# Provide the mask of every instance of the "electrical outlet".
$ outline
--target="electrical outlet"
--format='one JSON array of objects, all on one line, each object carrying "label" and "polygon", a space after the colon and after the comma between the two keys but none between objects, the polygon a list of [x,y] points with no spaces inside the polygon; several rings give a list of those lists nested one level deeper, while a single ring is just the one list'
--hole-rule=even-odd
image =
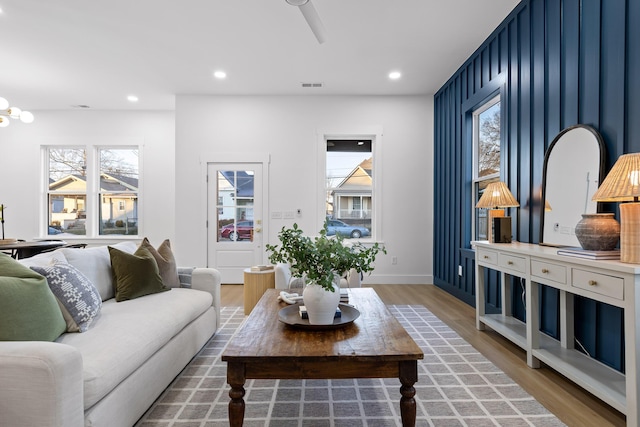
[{"label": "electrical outlet", "polygon": [[282,217],[282,212],[280,211],[275,211],[271,212],[271,218],[274,219],[281,219]]},{"label": "electrical outlet", "polygon": [[459,265],[458,268],[458,274],[459,276],[463,276],[463,269],[462,265]]},{"label": "electrical outlet", "polygon": [[292,211],[284,211],[283,214],[283,218],[286,219],[293,219],[294,217],[294,212]]},{"label": "electrical outlet", "polygon": [[396,256],[393,256],[392,259],[392,265],[397,265],[397,261],[398,261]]}]

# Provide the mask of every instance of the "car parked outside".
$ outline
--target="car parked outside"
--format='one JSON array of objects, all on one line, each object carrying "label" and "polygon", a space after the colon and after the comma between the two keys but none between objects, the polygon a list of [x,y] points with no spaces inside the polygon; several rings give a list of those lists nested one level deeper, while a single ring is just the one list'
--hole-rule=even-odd
[{"label": "car parked outside", "polygon": [[248,239],[248,240],[252,239],[253,229],[253,221],[251,220],[249,221],[241,221],[237,222],[235,227],[233,223],[223,226],[220,230],[221,237],[229,239],[233,241]]},{"label": "car parked outside", "polygon": [[345,237],[356,238],[365,237],[370,235],[370,230],[364,227],[356,226],[347,224],[342,221],[338,220],[327,220],[327,236],[338,234]]}]

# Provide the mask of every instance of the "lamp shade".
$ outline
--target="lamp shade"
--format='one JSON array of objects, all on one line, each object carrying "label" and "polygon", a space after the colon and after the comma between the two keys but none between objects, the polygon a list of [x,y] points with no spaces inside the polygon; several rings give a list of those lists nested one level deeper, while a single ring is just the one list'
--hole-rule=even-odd
[{"label": "lamp shade", "polygon": [[519,204],[514,197],[504,182],[495,182],[488,185],[480,199],[476,205],[476,208],[485,208],[490,209],[512,207],[518,207]]},{"label": "lamp shade", "polygon": [[591,200],[601,202],[614,202],[633,201],[640,197],[640,153],[633,153],[621,155],[610,171],[605,179],[594,194]]}]

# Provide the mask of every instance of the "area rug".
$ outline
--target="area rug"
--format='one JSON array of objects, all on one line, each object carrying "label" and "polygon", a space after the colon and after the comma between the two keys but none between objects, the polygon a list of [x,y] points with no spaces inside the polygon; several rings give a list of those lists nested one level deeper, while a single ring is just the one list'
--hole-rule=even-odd
[{"label": "area rug", "polygon": [[[523,426],[552,427],[565,425],[511,379],[423,306],[396,305],[389,307],[391,311],[423,350],[425,357],[419,364],[419,380],[416,384],[417,426],[471,426],[475,427],[496,426],[518,427]],[[395,379],[358,379],[354,380],[247,380],[245,397],[246,405],[244,427],[374,427],[401,426],[399,406],[399,381]],[[245,318],[242,308],[229,307],[222,310],[222,326],[217,333],[157,400],[136,425],[140,427],[209,427],[228,426],[229,387],[226,383],[226,363],[219,360],[229,340]]]}]

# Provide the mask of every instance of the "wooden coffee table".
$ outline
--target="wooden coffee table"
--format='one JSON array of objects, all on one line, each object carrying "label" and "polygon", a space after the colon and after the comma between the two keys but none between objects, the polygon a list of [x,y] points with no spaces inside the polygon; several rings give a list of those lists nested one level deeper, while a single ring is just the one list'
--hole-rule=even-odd
[{"label": "wooden coffee table", "polygon": [[231,340],[221,359],[227,362],[227,381],[230,386],[229,421],[231,427],[238,427],[243,425],[245,405],[244,399],[246,379],[335,379],[358,378],[400,378],[400,407],[403,426],[415,426],[416,408],[414,383],[418,380],[417,361],[423,358],[423,352],[371,288],[350,289],[350,303],[360,311],[360,317],[350,324],[340,328],[320,331],[301,329],[282,323],[278,318],[278,311],[288,305],[276,300],[280,290],[271,289],[267,290],[237,333]]}]

